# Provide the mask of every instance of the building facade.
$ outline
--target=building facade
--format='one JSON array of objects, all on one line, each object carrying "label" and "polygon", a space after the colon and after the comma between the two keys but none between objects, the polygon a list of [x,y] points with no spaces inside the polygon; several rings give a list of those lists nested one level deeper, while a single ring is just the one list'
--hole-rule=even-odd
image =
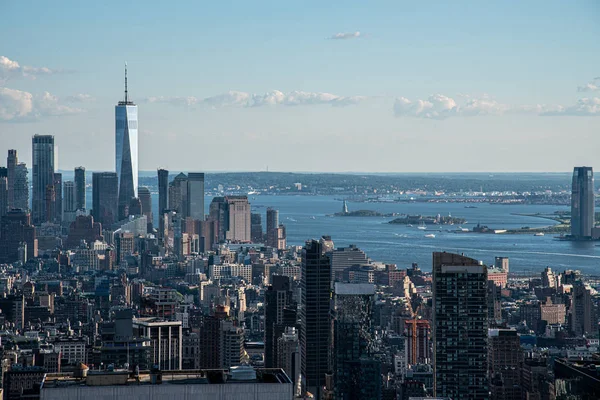
[{"label": "building facade", "polygon": [[593,171],[591,167],[575,167],[573,172],[572,185],[571,208],[571,236],[578,238],[591,238],[594,226],[595,218],[594,209],[594,182]]},{"label": "building facade", "polygon": [[47,215],[46,198],[48,187],[53,187],[54,183],[55,161],[55,147],[54,136],[50,135],[34,135],[32,141],[32,158],[33,162],[32,175],[32,221],[35,226],[48,221]]}]

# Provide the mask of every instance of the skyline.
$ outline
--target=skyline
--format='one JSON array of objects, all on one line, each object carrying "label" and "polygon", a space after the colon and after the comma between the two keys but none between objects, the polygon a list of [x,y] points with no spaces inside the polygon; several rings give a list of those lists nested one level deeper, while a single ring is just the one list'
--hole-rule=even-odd
[{"label": "skyline", "polygon": [[[253,8],[242,3],[228,10],[216,4],[201,10],[191,3],[174,10],[146,6],[133,18],[127,43],[112,41],[119,35],[106,27],[117,25],[124,17],[109,12],[110,4],[94,6],[95,23],[88,26],[83,9],[65,6],[47,10],[14,2],[0,6],[10,20],[0,26],[0,34],[9,34],[23,16],[46,15],[40,25],[6,45],[0,56],[0,153],[15,147],[21,160],[31,166],[30,140],[34,133],[55,135],[60,154],[58,169],[67,171],[81,164],[91,171],[112,171],[114,155],[112,106],[122,98],[122,64],[129,60],[129,96],[140,106],[139,171],[152,171],[162,166],[171,170],[229,171],[347,172],[569,172],[573,165],[595,165],[596,123],[592,116],[600,115],[600,72],[593,67],[600,60],[597,21],[599,5],[581,0],[567,9],[559,2],[519,4],[454,5],[424,5],[383,3],[374,8],[363,4],[348,8],[310,4],[288,8],[262,3]],[[51,19],[56,12],[69,15],[74,24],[67,29]],[[564,152],[565,141],[587,144],[575,152]],[[164,14],[157,27],[142,27],[140,22]],[[167,18],[174,13],[184,21],[176,26]],[[123,15],[128,14],[137,4],[127,4]],[[73,29],[81,29],[82,35],[72,35]],[[310,150],[296,151],[305,144]],[[454,29],[459,20],[463,30]],[[534,11],[538,18],[526,18]]]}]

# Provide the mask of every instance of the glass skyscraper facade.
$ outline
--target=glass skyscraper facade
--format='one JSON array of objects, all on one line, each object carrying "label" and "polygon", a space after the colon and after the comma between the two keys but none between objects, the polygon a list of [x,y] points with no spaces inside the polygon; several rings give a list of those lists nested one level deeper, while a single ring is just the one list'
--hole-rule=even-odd
[{"label": "glass skyscraper facade", "polygon": [[196,220],[204,221],[204,173],[198,173],[190,172],[188,175],[188,188],[187,193],[188,199],[187,203],[189,208],[187,215],[188,216]]},{"label": "glass skyscraper facade", "polygon": [[116,132],[115,130],[116,169],[118,180],[118,192],[119,218],[125,217],[125,210],[129,204],[131,198],[137,197],[138,177],[138,110],[136,105],[128,99],[127,90],[127,70],[125,70],[125,97],[124,101],[120,101],[115,109]]},{"label": "glass skyscraper facade", "polygon": [[592,167],[575,167],[573,172],[572,185],[571,210],[571,235],[578,238],[582,238],[591,237],[594,226],[595,211],[594,210],[594,180]]},{"label": "glass skyscraper facade", "polygon": [[46,202],[46,195],[48,187],[54,185],[55,159],[55,151],[54,136],[50,135],[34,135],[32,141],[32,159],[33,163],[32,174],[32,222],[37,225],[48,221]]}]

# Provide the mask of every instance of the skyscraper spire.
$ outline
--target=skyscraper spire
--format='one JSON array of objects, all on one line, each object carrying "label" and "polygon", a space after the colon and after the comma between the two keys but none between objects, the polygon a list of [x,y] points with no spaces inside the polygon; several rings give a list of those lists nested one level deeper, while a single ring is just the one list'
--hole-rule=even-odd
[{"label": "skyscraper spire", "polygon": [[127,80],[127,62],[125,62],[125,103],[128,103],[128,97]]}]

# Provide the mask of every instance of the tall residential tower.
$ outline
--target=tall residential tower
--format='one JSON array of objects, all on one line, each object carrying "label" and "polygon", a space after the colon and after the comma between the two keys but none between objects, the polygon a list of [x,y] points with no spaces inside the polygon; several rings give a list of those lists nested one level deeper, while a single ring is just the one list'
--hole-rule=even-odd
[{"label": "tall residential tower", "polygon": [[137,197],[138,179],[138,110],[136,105],[128,99],[127,80],[127,65],[125,65],[125,94],[124,101],[120,101],[115,108],[116,132],[115,136],[116,152],[116,169],[118,180],[118,201],[119,219],[126,217],[125,211],[130,202],[131,198]]},{"label": "tall residential tower", "polygon": [[32,187],[32,224],[37,225],[48,221],[46,196],[48,188],[54,186],[55,158],[55,151],[54,136],[50,135],[34,135],[32,141],[32,158],[33,162],[32,175],[33,184]]}]

